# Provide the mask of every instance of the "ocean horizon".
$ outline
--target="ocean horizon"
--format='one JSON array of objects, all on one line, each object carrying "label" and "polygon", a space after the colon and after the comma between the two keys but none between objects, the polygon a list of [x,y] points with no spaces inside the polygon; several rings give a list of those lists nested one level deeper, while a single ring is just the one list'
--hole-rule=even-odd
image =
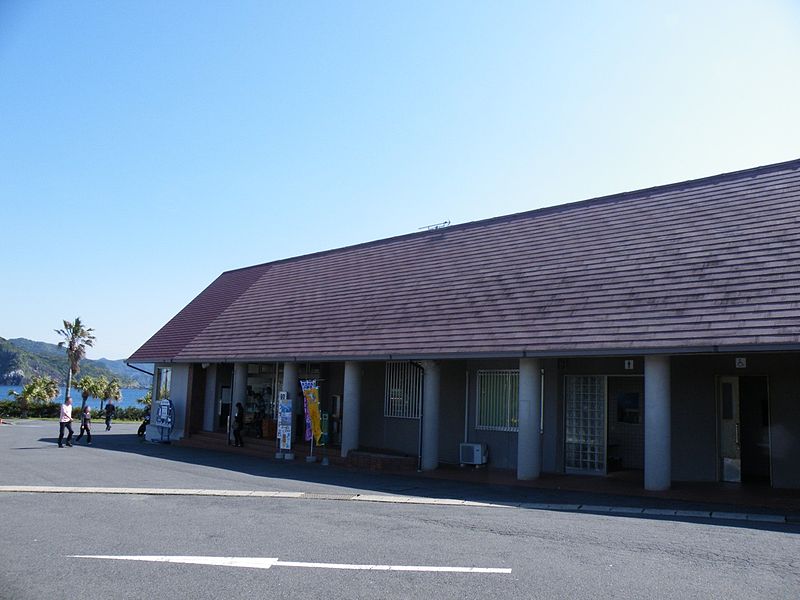
[{"label": "ocean horizon", "polygon": [[[121,388],[122,399],[114,403],[120,408],[131,407],[143,407],[136,401],[145,396],[149,390],[148,388]],[[9,391],[21,392],[23,386],[0,386],[0,401],[11,400],[14,398],[9,396]],[[81,406],[82,398],[79,390],[73,389],[71,395],[73,401],[73,405]],[[93,409],[99,409],[101,400],[89,397],[87,404]],[[65,397],[64,392],[65,388],[60,386],[60,395],[51,402],[57,404],[63,403]]]}]

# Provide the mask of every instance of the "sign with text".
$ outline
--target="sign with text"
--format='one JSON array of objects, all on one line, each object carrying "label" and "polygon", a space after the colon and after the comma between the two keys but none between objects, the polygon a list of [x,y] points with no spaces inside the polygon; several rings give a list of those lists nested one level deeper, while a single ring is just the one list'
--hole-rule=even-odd
[{"label": "sign with text", "polygon": [[168,399],[163,399],[158,402],[156,411],[155,426],[165,428],[172,429],[174,420],[173,416],[174,413],[172,401]]},{"label": "sign with text", "polygon": [[321,433],[319,398],[319,389],[315,380],[301,380],[301,386],[303,390],[306,422],[306,428],[305,439],[309,441],[313,438],[315,443],[319,444]]},{"label": "sign with text", "polygon": [[278,416],[277,437],[281,450],[290,450],[292,437],[292,403],[286,391],[280,391],[278,397]]}]

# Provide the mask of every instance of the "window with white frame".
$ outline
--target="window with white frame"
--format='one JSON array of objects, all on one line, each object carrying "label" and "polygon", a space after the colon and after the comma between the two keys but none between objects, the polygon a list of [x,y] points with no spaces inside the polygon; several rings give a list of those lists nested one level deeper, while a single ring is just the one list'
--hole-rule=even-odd
[{"label": "window with white frame", "polygon": [[423,382],[424,370],[418,366],[408,361],[391,361],[386,363],[385,394],[384,417],[390,417],[418,419],[420,415],[423,392]]},{"label": "window with white frame", "polygon": [[519,405],[519,370],[478,370],[477,375],[477,396],[476,429],[483,430],[508,431],[518,431]]}]

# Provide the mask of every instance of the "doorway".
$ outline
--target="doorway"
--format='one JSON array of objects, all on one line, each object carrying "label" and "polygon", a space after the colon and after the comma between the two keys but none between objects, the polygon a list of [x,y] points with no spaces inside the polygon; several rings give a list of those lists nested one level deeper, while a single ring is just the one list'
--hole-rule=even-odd
[{"label": "doorway", "polygon": [[770,482],[769,386],[767,377],[757,376],[748,376],[734,377],[719,377],[718,389],[719,453],[720,480],[728,482]]},{"label": "doorway", "polygon": [[205,404],[206,373],[201,364],[192,364],[190,368],[190,389],[188,395],[189,400],[188,405],[188,414],[189,424],[188,431],[190,435],[202,431],[204,418]]},{"label": "doorway", "polygon": [[643,469],[644,457],[644,378],[639,375],[585,376],[567,375],[565,379],[565,472],[572,473],[605,474],[611,471]]},{"label": "doorway", "polygon": [[231,411],[231,404],[233,376],[233,366],[228,364],[221,364],[217,366],[217,375],[215,401],[215,431],[226,433],[229,429],[228,418]]}]

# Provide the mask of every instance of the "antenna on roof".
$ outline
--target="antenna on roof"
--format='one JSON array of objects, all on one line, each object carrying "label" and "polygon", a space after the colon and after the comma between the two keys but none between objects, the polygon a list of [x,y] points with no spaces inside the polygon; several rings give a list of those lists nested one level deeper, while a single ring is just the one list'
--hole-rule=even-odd
[{"label": "antenna on roof", "polygon": [[452,223],[448,220],[443,222],[430,225],[418,228],[421,230],[435,230],[439,229],[444,228],[450,225]]}]

